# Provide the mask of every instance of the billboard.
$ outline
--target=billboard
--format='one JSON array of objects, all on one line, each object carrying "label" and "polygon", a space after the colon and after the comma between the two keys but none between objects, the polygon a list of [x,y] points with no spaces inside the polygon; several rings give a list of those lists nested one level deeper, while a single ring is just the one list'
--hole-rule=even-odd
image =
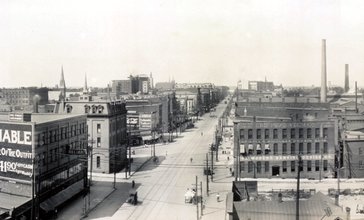
[{"label": "billboard", "polygon": [[30,180],[32,175],[32,167],[33,169],[32,160],[32,126],[24,124],[16,124],[0,123],[0,177],[6,177],[15,179],[26,180]]}]

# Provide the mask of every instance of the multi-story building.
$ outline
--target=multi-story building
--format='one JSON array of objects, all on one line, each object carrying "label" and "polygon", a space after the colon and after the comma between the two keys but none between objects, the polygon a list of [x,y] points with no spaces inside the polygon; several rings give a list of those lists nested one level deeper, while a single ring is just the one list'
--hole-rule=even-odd
[{"label": "multi-story building", "polygon": [[85,101],[69,101],[62,103],[58,103],[58,107],[56,107],[56,113],[79,114],[87,114],[88,138],[89,144],[92,150],[92,156],[90,159],[90,167],[93,167],[93,172],[103,172],[108,173],[120,171],[126,166],[126,144],[127,140],[126,133],[126,112],[125,103],[118,101],[113,102],[111,101],[94,101],[90,98]]},{"label": "multi-story building", "polygon": [[248,84],[248,88],[249,90],[262,91],[274,91],[274,84],[273,82],[261,81],[249,81]]},{"label": "multi-story building", "polygon": [[34,103],[35,97],[37,94],[37,100],[39,104],[43,105],[48,103],[48,88],[24,87],[21,88],[3,88],[2,90],[3,96],[2,94],[4,101],[5,99],[8,104],[15,106],[26,106],[33,105]]},{"label": "multi-story building", "polygon": [[201,88],[215,88],[215,85],[211,83],[176,83],[175,85],[175,89],[185,89],[196,88],[194,89]]},{"label": "multi-story building", "polygon": [[87,177],[87,134],[86,115],[69,115],[8,113],[10,115],[0,115],[0,186],[1,190],[0,203],[0,218],[9,216],[10,209],[12,219],[20,219],[24,218],[31,219],[45,219],[49,218],[48,214],[56,209],[65,202],[88,188]]},{"label": "multi-story building", "polygon": [[236,165],[239,177],[261,177],[268,178],[277,176],[285,178],[294,178],[297,176],[298,164],[298,155],[301,155],[303,162],[303,168],[301,173],[301,177],[306,178],[315,178],[317,179],[332,176],[335,171],[335,158],[338,141],[338,137],[337,122],[328,120],[320,121],[316,120],[312,121],[293,122],[289,119],[279,118],[275,119],[251,118],[251,120],[234,122],[235,146],[237,158]]},{"label": "multi-story building", "polygon": [[329,118],[329,105],[324,103],[311,103],[309,99],[267,98],[258,98],[250,97],[244,101],[240,101],[235,104],[235,115],[237,120],[234,124],[235,144],[235,155],[240,155],[235,162],[237,173],[236,175],[252,177],[268,177],[277,176],[289,178],[293,178],[297,175],[298,155],[302,156],[303,164],[302,177],[313,178],[322,178],[335,175],[336,169],[335,159],[338,148],[338,120]]}]

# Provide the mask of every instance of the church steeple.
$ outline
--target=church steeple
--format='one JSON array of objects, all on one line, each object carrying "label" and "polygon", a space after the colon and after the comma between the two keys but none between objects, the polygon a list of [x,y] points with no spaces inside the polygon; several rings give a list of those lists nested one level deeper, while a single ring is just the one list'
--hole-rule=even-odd
[{"label": "church steeple", "polygon": [[64,77],[64,73],[63,66],[61,68],[61,77],[59,86],[60,90],[59,101],[65,101],[66,97],[66,86]]}]

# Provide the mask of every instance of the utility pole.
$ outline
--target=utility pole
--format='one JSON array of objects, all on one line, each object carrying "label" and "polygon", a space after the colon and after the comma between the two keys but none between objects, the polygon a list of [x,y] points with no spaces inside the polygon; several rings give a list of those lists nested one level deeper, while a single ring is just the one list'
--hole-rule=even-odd
[{"label": "utility pole", "polygon": [[214,169],[213,164],[213,147],[212,146],[214,145],[211,145],[211,182],[213,182],[213,173]]},{"label": "utility pole", "polygon": [[197,218],[197,220],[199,220],[199,214],[198,199],[198,176],[196,176],[196,185],[195,183],[196,188],[196,192],[195,196],[196,204]]},{"label": "utility pole", "polygon": [[113,164],[114,172],[114,177],[113,188],[116,189],[116,149],[114,146],[114,166]]},{"label": "utility pole", "polygon": [[207,196],[209,196],[209,186],[208,171],[208,152],[206,155],[206,191],[207,189],[206,193],[207,191]]},{"label": "utility pole", "polygon": [[320,168],[319,173],[319,180],[321,183],[322,177],[323,161],[322,163],[323,159],[323,149],[321,149],[320,152],[321,153],[320,158],[320,163],[319,170]]},{"label": "utility pole", "polygon": [[202,186],[202,180],[200,183],[200,190],[201,200],[200,203],[201,201],[200,207],[201,205],[200,209],[201,207],[201,217],[203,214],[203,195],[202,197],[203,193]]},{"label": "utility pole", "polygon": [[300,174],[302,167],[302,160],[301,155],[298,155],[299,163],[298,161],[298,166],[297,183],[297,191],[296,195],[297,193],[296,200],[296,220],[299,220],[299,205],[300,189]]},{"label": "utility pole", "polygon": [[337,192],[335,198],[335,203],[338,207],[339,206],[339,202],[340,190],[340,147],[338,144],[337,155],[337,170],[336,168],[337,172],[337,189],[338,187]]},{"label": "utility pole", "polygon": [[129,172],[129,177],[131,174],[131,144],[129,143],[131,135],[131,128],[130,123],[128,127],[129,129],[129,137],[127,132],[127,147],[129,147],[129,152],[128,165],[127,169]]}]

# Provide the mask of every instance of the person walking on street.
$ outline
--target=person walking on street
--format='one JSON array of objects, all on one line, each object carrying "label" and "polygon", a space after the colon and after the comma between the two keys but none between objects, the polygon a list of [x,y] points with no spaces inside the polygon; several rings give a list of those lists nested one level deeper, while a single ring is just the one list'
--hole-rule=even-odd
[{"label": "person walking on street", "polygon": [[190,161],[192,164],[193,159],[191,156]]},{"label": "person walking on street", "polygon": [[219,202],[220,198],[220,197],[219,193],[216,194],[217,202]]},{"label": "person walking on street", "polygon": [[136,187],[135,186],[135,182],[136,181],[132,180],[132,188]]}]

